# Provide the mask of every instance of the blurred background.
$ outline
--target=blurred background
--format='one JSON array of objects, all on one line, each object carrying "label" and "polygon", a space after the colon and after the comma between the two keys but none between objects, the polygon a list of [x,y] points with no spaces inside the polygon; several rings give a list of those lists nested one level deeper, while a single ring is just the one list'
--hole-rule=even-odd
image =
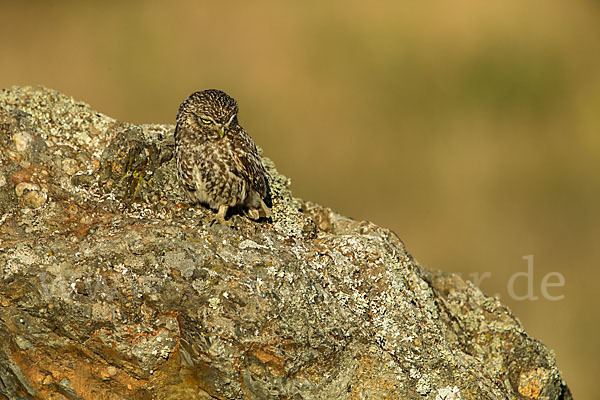
[{"label": "blurred background", "polygon": [[461,273],[466,278],[485,278],[479,286],[509,305],[530,333],[556,351],[557,361],[576,398],[596,398],[600,358],[598,296],[600,245],[600,3],[593,1],[550,2],[542,0],[493,2],[469,0],[414,2],[386,1],[253,1],[204,2],[194,1],[96,1],[12,2],[0,0],[0,88],[15,85],[43,85],[66,93],[117,119],[138,123],[173,123],[180,102],[195,89],[220,88],[234,96],[240,104],[239,120],[283,173],[292,179],[295,195],[326,205],[350,217],[370,220],[398,232],[412,254],[428,267]]}]

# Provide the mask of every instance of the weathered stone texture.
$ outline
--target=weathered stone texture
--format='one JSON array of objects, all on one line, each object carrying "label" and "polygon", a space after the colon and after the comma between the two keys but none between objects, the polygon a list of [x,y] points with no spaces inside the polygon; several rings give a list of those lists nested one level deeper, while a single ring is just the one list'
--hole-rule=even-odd
[{"label": "weathered stone texture", "polygon": [[572,398],[559,373],[552,352],[528,335],[507,308],[457,276],[423,269],[412,259],[395,233],[368,222],[351,220],[321,206],[293,198],[286,179],[265,159],[272,181],[274,209],[272,222],[257,223],[237,215],[231,218],[231,227],[213,222],[213,212],[186,204],[175,178],[172,125],[132,125],[98,114],[88,106],[49,89],[14,88],[0,92],[0,338],[0,398],[17,399],[568,399]]}]

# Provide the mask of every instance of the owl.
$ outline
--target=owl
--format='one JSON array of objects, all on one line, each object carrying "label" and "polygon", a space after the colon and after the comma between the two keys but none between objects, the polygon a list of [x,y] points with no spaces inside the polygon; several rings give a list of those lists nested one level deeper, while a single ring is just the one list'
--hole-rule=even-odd
[{"label": "owl", "polygon": [[262,217],[270,217],[271,200],[267,175],[254,141],[239,123],[237,118],[238,110],[238,103],[223,91],[211,89],[193,93],[182,102],[177,115],[175,132],[176,160],[179,180],[193,203],[201,203],[216,211],[218,220],[224,221],[229,208],[235,208],[245,211],[249,217],[256,220]]}]

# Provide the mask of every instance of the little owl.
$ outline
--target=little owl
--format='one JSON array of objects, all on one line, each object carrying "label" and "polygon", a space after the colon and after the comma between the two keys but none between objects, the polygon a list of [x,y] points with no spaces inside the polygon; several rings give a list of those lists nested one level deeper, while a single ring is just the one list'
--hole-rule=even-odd
[{"label": "little owl", "polygon": [[255,144],[252,139],[239,123],[237,118],[238,108],[237,102],[223,91],[211,89],[193,93],[180,105],[175,132],[176,160],[179,179],[194,203],[199,202],[217,211],[217,218],[223,222],[229,207],[238,207],[245,211],[253,219],[270,216],[270,192],[266,173]]}]

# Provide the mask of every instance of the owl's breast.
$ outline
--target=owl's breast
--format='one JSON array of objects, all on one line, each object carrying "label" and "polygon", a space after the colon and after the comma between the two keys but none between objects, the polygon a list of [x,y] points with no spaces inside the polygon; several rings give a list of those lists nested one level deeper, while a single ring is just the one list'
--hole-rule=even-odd
[{"label": "owl's breast", "polygon": [[192,156],[193,160],[192,162],[193,166],[191,174],[195,190],[194,195],[197,201],[207,204],[212,208],[216,209],[221,205],[235,206],[243,202],[247,194],[247,188],[248,186],[239,170],[239,164],[236,160],[235,154],[229,150],[226,146],[215,146],[212,142],[208,141],[204,143],[197,145]]}]

